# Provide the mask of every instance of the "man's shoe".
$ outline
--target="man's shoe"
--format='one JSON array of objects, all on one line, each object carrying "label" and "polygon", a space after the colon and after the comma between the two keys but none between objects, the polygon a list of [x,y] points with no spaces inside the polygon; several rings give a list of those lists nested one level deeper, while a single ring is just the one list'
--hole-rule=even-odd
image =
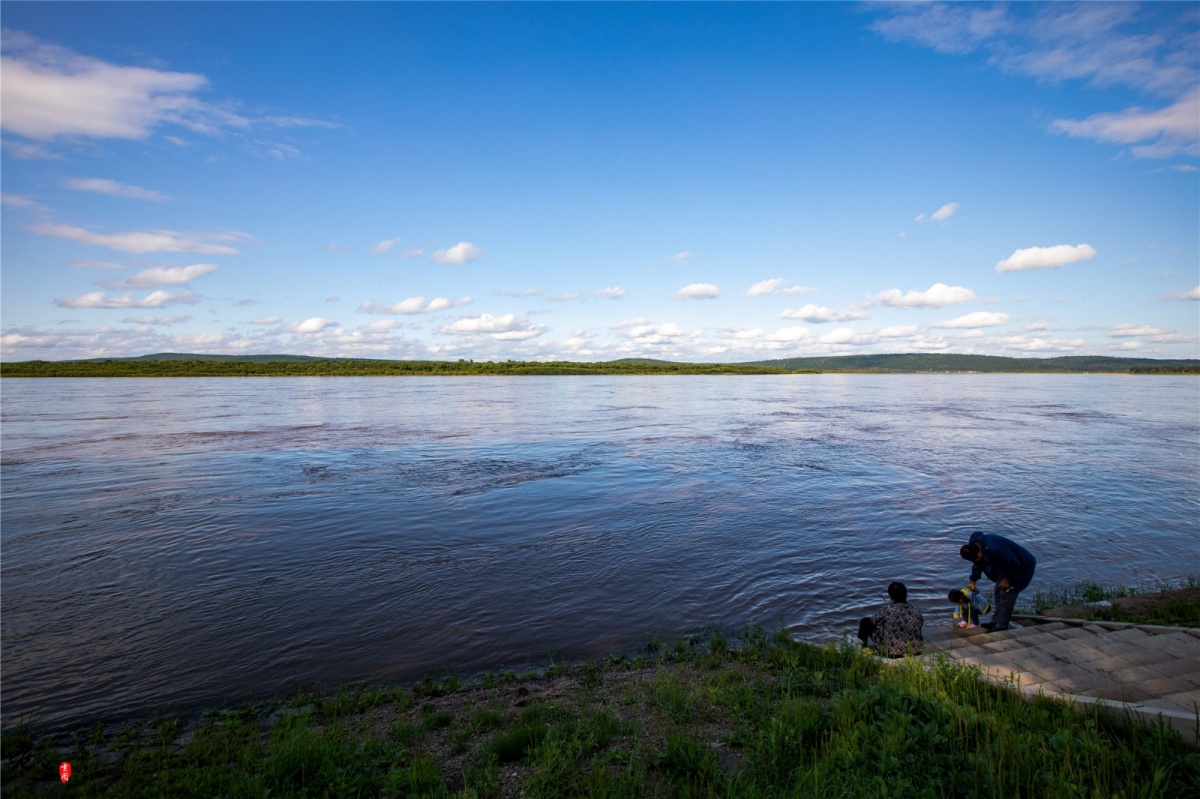
[{"label": "man's shoe", "polygon": [[995,626],[994,620],[989,622],[981,623],[980,627],[987,630],[991,631]]}]

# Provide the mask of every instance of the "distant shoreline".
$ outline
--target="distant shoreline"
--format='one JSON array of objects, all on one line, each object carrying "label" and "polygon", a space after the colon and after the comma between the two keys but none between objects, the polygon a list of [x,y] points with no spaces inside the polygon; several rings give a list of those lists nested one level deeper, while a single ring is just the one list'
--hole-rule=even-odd
[{"label": "distant shoreline", "polygon": [[548,361],[437,361],[328,358],[288,355],[260,355],[244,356],[161,353],[142,357],[62,361],[0,362],[0,377],[234,377],[289,376],[485,376],[524,375],[753,375],[841,373],[890,374],[1185,374],[1200,375],[1200,360],[1178,360],[1092,356],[1069,356],[1045,359],[943,354],[896,354],[803,358],[740,363],[688,363],[643,359],[630,359],[596,362]]}]

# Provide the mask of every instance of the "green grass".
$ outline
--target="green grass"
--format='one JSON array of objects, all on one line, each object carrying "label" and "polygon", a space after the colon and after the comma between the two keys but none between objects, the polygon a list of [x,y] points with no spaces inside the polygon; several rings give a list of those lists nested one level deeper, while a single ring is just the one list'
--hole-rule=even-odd
[{"label": "green grass", "polygon": [[[1084,619],[1171,626],[1200,627],[1200,596],[1184,596],[1178,589],[1200,589],[1200,577],[1192,575],[1177,583],[1145,582],[1136,586],[1110,586],[1088,581],[1065,587],[1055,586],[1035,592],[1033,613],[1040,614],[1052,609],[1071,606],[1077,608],[1077,613],[1072,614]],[[1121,607],[1121,603],[1106,605],[1091,604],[1155,594],[1155,601],[1140,609]]]},{"label": "green grass", "polygon": [[[860,797],[1180,797],[1200,795],[1200,755],[1170,729],[1122,725],[1095,709],[1082,712],[1046,698],[1030,701],[947,659],[901,661],[886,667],[852,648],[818,647],[792,641],[786,632],[750,628],[738,636],[709,634],[678,646],[661,644],[655,659],[615,658],[558,669],[550,676],[498,679],[467,685],[454,680],[403,687],[359,687],[325,698],[304,695],[282,702],[211,712],[192,720],[169,718],[112,731],[88,727],[66,737],[39,737],[21,729],[3,740],[4,797],[63,795],[135,797],[502,797]],[[72,762],[75,774],[66,789],[57,783],[57,763]]]}]

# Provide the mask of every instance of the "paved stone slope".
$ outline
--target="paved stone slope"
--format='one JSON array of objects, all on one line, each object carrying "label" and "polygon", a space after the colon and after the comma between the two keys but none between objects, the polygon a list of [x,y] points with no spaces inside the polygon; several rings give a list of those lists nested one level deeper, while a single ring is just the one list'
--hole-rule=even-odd
[{"label": "paved stone slope", "polygon": [[1200,715],[1200,630],[1184,628],[1025,617],[1024,626],[996,633],[926,625],[927,652],[943,652],[954,660],[979,667],[988,678],[1013,685],[1024,693],[1066,697],[1080,704],[1100,704],[1152,720],[1160,718],[1196,744]]}]

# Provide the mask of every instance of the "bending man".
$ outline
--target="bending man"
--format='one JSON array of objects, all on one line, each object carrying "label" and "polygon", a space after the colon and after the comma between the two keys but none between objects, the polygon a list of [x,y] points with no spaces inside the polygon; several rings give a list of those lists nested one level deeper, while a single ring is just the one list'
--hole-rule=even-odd
[{"label": "bending man", "polygon": [[991,621],[980,625],[985,629],[996,631],[1009,629],[1011,616],[1018,594],[1028,586],[1033,576],[1036,564],[1035,556],[1023,547],[1000,535],[977,532],[972,533],[968,544],[961,546],[960,557],[974,562],[967,587],[974,591],[976,587],[975,582],[983,574],[995,582],[996,586],[993,602],[994,612]]}]

